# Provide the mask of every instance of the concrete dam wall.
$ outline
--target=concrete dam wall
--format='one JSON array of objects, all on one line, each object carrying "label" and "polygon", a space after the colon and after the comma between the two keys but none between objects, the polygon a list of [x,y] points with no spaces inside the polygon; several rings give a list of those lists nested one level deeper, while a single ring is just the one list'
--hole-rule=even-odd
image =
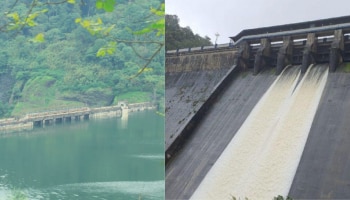
[{"label": "concrete dam wall", "polygon": [[166,116],[166,130],[165,138],[166,144],[166,149],[168,149],[178,137],[185,128],[188,123],[202,106],[204,102],[206,102],[212,93],[215,87],[233,66],[233,59],[235,52],[233,51],[222,53],[210,53],[171,57],[166,59],[166,110],[165,108]]},{"label": "concrete dam wall", "polygon": [[[186,141],[182,143],[181,151],[166,165],[166,199],[188,199],[192,194],[216,160],[242,124],[247,116],[276,77],[271,71],[264,71],[258,76],[254,76],[250,71],[240,71],[237,67],[233,74],[235,75],[232,79],[232,83],[228,84],[226,89],[216,99],[195,129],[190,133],[191,135]],[[180,96],[166,96],[167,101],[166,106],[171,105],[175,113],[182,110],[180,106],[186,104],[179,100]],[[178,125],[172,121],[175,114],[169,115],[166,111],[166,135],[170,134],[167,128]],[[169,88],[175,89],[182,87],[181,83],[187,83],[184,81],[177,83],[179,85],[172,85],[168,80],[168,74],[166,74],[166,80],[168,84],[166,87],[166,94]],[[205,74],[209,72],[205,71],[196,71],[197,74]],[[203,95],[210,96],[211,91],[209,90]],[[186,73],[176,75],[186,77]],[[199,79],[189,79],[195,82]],[[198,95],[190,93],[192,97]],[[222,72],[221,79],[225,76]],[[179,102],[173,105],[172,102]],[[205,81],[210,82],[207,78]],[[235,66],[230,67],[235,69]]]},{"label": "concrete dam wall", "polygon": [[[278,195],[289,196],[295,199],[350,199],[350,119],[350,16],[245,30],[230,39],[234,42],[227,45],[218,45],[207,47],[197,47],[167,51],[166,64],[167,95],[166,146],[166,199],[230,199],[234,197],[242,199],[272,199]],[[209,70],[215,74],[215,78],[205,78]],[[221,71],[224,65],[228,64],[228,70]],[[227,56],[228,51],[235,52],[232,56]],[[207,54],[216,56],[203,56]]]},{"label": "concrete dam wall", "polygon": [[[219,94],[202,115],[197,124],[192,130],[187,138],[180,143],[180,149],[170,160],[166,166],[166,199],[189,199],[194,193],[230,142],[236,135],[254,108],[276,80],[278,76],[274,75],[274,69],[265,68],[255,77],[251,69],[243,70],[234,66],[212,69],[204,66],[204,70],[197,66],[195,71],[180,70],[176,73],[166,73],[166,104],[167,108],[166,127],[166,134],[174,134],[180,126],[178,120],[188,117],[180,123],[186,124],[195,114],[188,116],[190,110],[199,110],[201,105],[205,104],[205,97],[209,98],[213,90],[203,90],[204,85],[214,88],[226,77],[230,71],[233,75]],[[292,198],[315,199],[320,198],[339,199],[350,198],[350,176],[347,172],[350,168],[349,160],[350,156],[350,126],[348,122],[350,115],[350,74],[344,72],[345,66],[340,66],[335,73],[328,74],[324,89],[311,124],[310,132],[306,134],[307,141],[299,162],[291,157],[290,159],[297,163],[295,169],[296,173],[289,180],[291,186],[283,192],[276,191],[275,196],[289,194]],[[187,101],[186,96],[179,95],[182,88],[189,88],[181,94],[190,94],[190,100],[194,97],[203,98],[201,104],[194,107],[193,101]],[[284,144],[291,149],[295,148],[293,143],[286,134]],[[303,111],[308,108],[296,105],[294,109],[303,116]],[[215,83],[205,78],[209,71],[212,75]],[[268,146],[270,140],[266,139],[261,148]],[[260,158],[259,150],[256,158]],[[282,184],[285,180],[277,180]],[[299,82],[304,75],[300,75]],[[242,149],[249,148],[243,145]],[[287,120],[285,124],[289,124]]]}]

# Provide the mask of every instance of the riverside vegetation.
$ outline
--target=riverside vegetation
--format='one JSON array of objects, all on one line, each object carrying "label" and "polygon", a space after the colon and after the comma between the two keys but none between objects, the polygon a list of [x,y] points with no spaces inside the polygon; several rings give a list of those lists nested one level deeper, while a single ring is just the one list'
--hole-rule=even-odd
[{"label": "riverside vegetation", "polygon": [[0,118],[22,115],[26,113],[86,106],[104,106],[113,105],[122,99],[131,103],[157,100],[160,105],[160,112],[163,112],[164,104],[164,31],[164,0],[109,0],[105,1],[97,0],[86,0],[82,1],[74,0],[55,1],[39,0],[27,0],[9,1],[1,1],[0,13],[4,13],[0,19]]}]

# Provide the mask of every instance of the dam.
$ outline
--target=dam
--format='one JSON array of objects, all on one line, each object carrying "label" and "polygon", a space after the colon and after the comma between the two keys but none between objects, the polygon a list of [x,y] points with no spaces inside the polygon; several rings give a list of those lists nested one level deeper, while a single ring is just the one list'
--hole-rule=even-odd
[{"label": "dam", "polygon": [[168,51],[166,61],[166,199],[233,199],[231,197],[255,199],[271,199],[280,195],[300,199],[350,199],[350,176],[347,172],[350,168],[350,127],[347,123],[350,111],[349,92],[350,88],[349,59],[349,16],[337,18],[246,30],[231,38],[235,43],[208,47],[198,47]]},{"label": "dam", "polygon": [[127,117],[129,112],[135,112],[139,111],[156,109],[157,105],[151,102],[129,103],[125,101],[121,101],[116,105],[100,107],[91,107],[72,108],[56,110],[47,111],[34,113],[30,113],[20,117],[9,118],[0,120],[0,131],[19,130],[29,130],[34,128],[32,127],[44,127],[48,125],[52,125],[66,122],[70,123],[75,121],[86,120],[90,118],[97,118],[120,117]]}]

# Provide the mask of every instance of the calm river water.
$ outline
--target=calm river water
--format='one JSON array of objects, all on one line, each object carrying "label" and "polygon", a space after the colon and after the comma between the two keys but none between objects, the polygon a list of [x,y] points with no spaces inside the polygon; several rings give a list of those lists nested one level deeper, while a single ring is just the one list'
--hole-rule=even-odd
[{"label": "calm river water", "polygon": [[0,199],[67,199],[71,200],[80,199],[164,199],[164,117],[159,116],[153,110],[135,113],[130,113],[128,119],[115,118],[77,122],[35,129],[30,131],[0,136]]}]

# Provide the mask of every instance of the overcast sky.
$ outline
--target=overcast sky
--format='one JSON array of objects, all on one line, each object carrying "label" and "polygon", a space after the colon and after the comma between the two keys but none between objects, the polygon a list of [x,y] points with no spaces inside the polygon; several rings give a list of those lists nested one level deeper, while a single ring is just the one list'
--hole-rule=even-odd
[{"label": "overcast sky", "polygon": [[350,15],[350,0],[165,0],[166,10],[166,14],[170,14],[177,15],[180,19],[180,25],[183,27],[189,26],[193,32],[203,36],[209,36],[215,43],[215,33],[219,33],[218,43],[227,43],[230,41],[228,37],[236,35],[243,29],[254,28],[300,22],[341,16]]}]

